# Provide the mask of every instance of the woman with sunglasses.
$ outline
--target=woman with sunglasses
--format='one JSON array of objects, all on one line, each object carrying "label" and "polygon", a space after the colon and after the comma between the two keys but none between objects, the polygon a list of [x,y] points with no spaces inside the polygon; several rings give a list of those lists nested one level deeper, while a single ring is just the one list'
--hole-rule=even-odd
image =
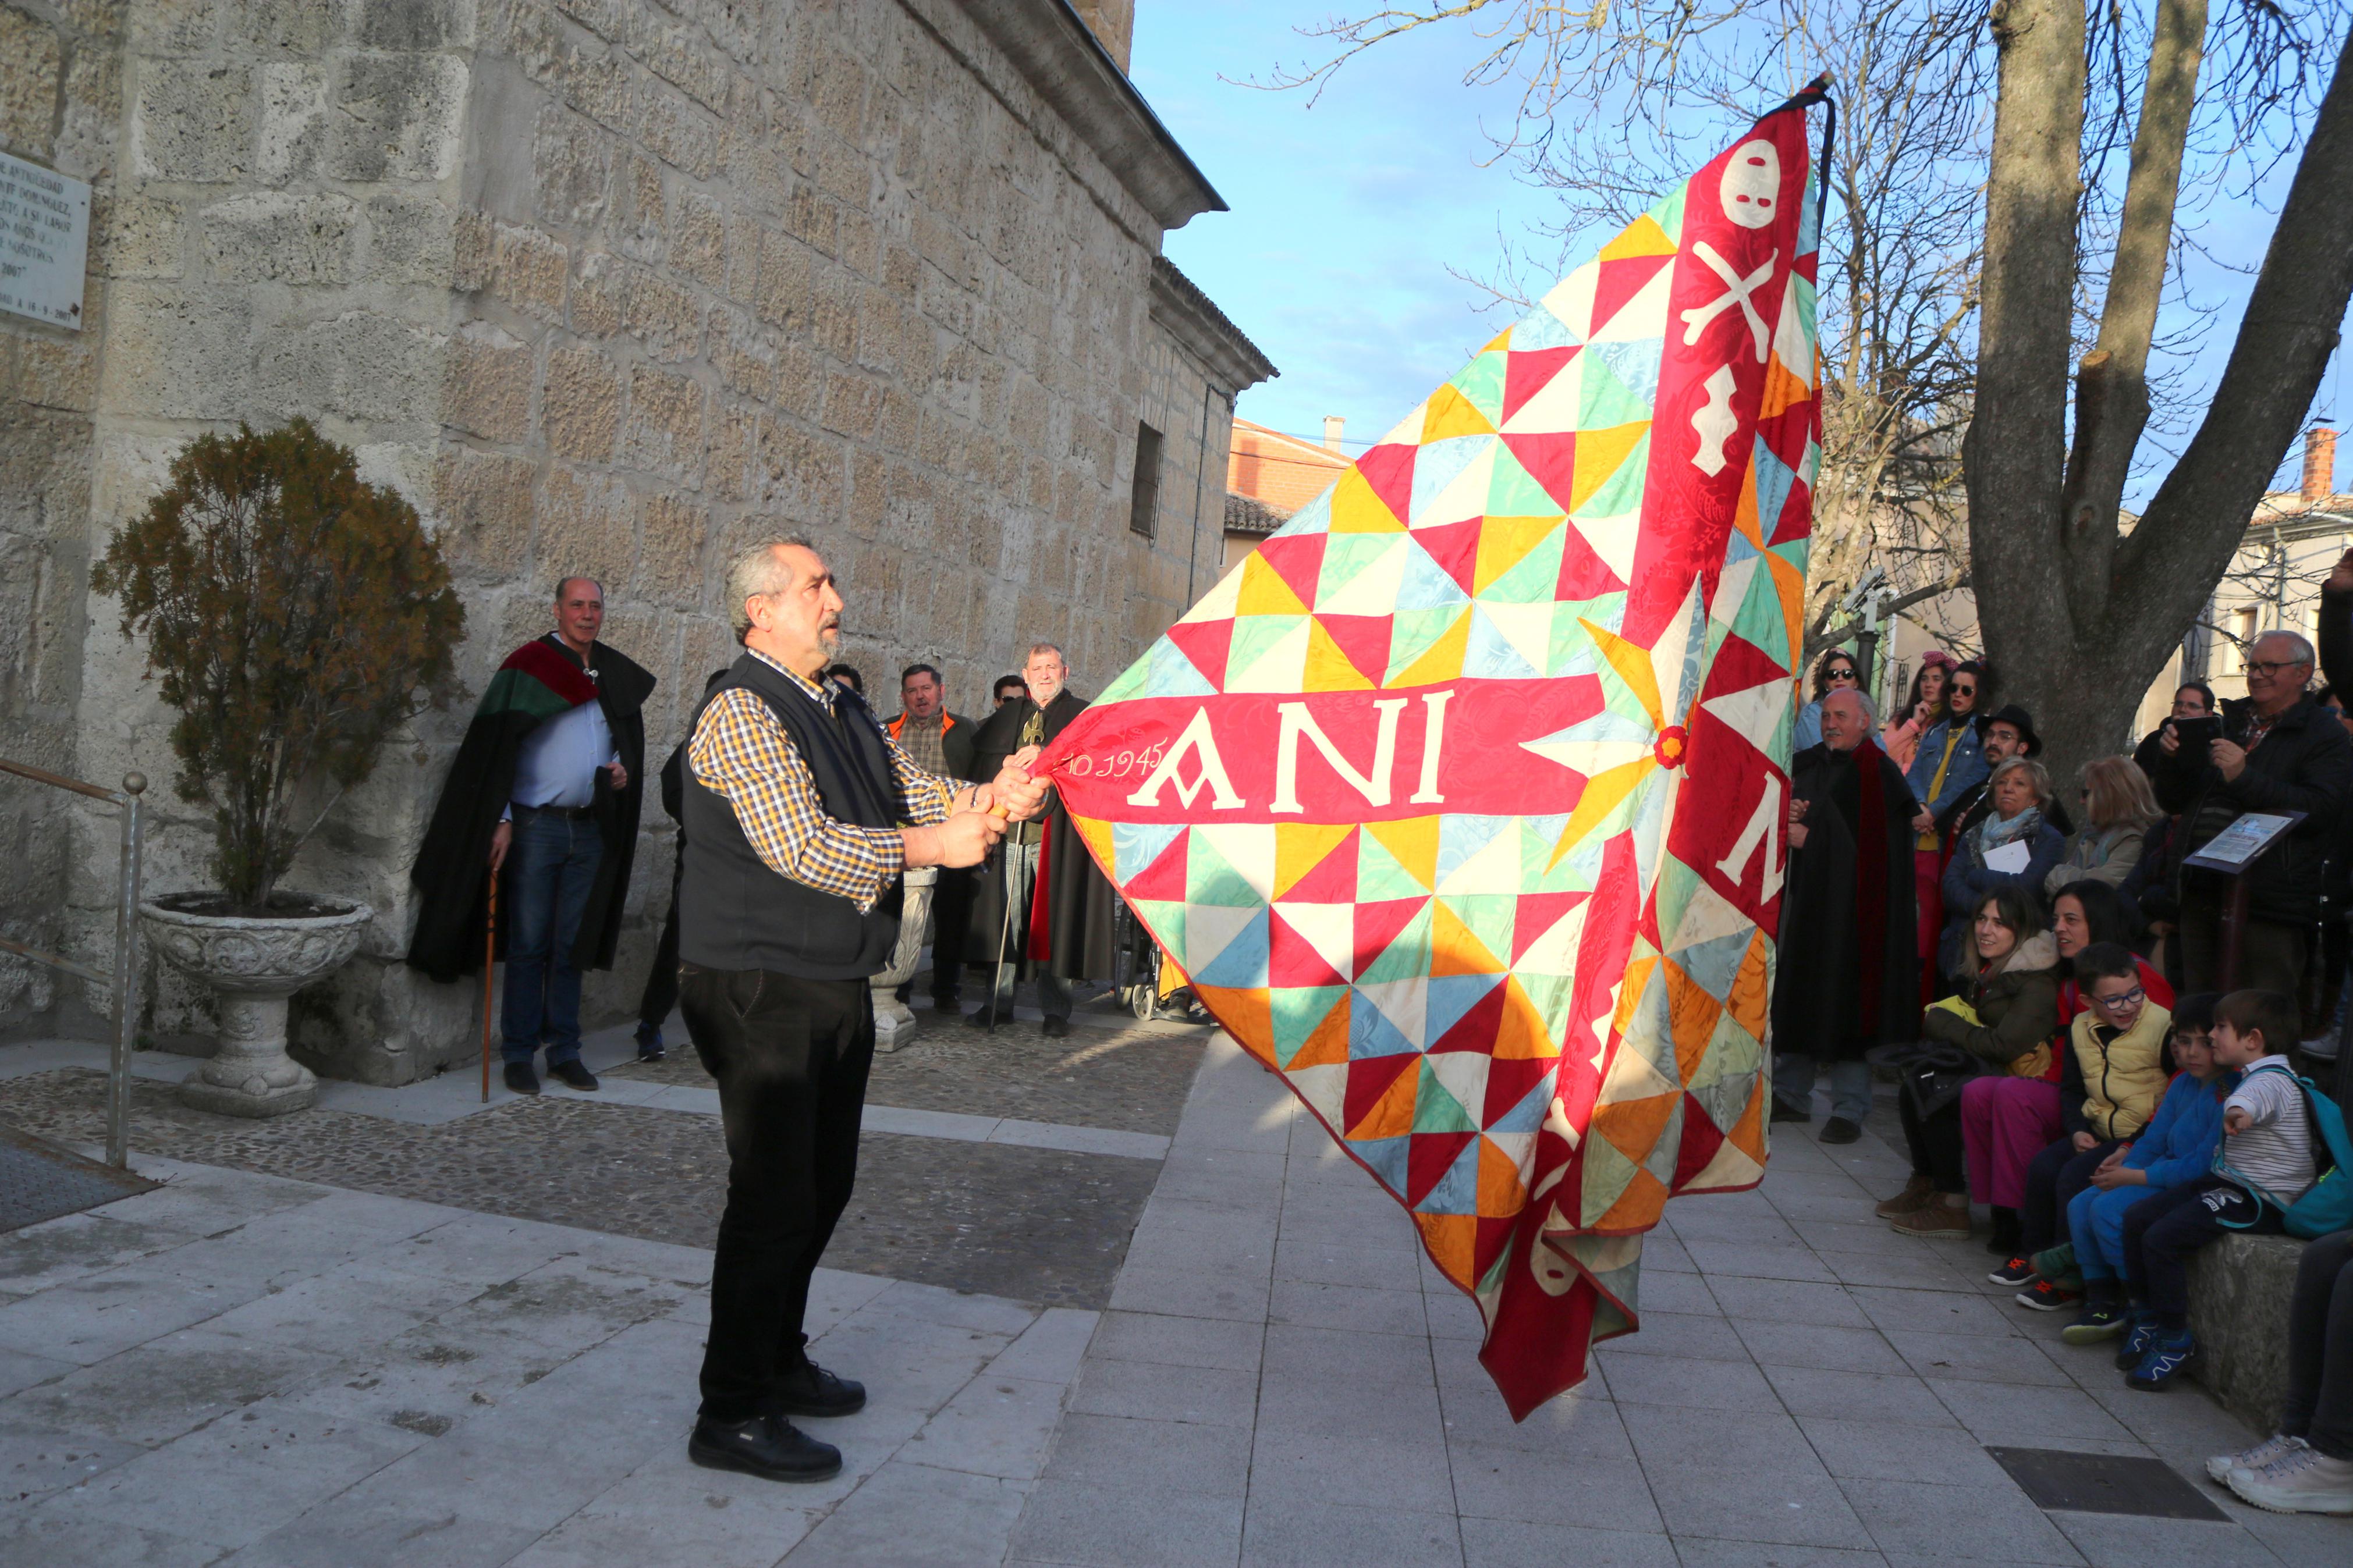
[{"label": "woman with sunglasses", "polygon": [[1812,698],[1799,710],[1792,733],[1791,755],[1822,742],[1820,714],[1822,700],[1833,689],[1859,689],[1859,671],[1852,656],[1835,647],[1819,658],[1812,676]]}]

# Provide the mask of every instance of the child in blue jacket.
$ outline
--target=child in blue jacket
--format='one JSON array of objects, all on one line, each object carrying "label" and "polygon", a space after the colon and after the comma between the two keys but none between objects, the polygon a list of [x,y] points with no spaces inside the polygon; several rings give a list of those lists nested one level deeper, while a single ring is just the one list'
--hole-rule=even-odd
[{"label": "child in blue jacket", "polygon": [[2232,1074],[2215,1067],[2209,1040],[2218,995],[2206,992],[2179,998],[2174,1009],[2169,1048],[2177,1073],[2148,1124],[2137,1137],[2108,1158],[2068,1206],[2067,1222],[2076,1263],[2084,1279],[2085,1301],[2080,1316],[2062,1331],[2066,1342],[2088,1345],[2121,1333],[2127,1317],[2122,1270],[2124,1214],[2152,1194],[2199,1179],[2208,1172],[2221,1135],[2223,1103]]}]

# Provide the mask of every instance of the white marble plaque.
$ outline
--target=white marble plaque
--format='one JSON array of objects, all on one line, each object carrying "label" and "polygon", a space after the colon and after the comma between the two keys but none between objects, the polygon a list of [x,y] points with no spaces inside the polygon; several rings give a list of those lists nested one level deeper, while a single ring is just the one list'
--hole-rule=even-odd
[{"label": "white marble plaque", "polygon": [[88,184],[0,153],[0,309],[78,331],[81,322],[91,188]]}]

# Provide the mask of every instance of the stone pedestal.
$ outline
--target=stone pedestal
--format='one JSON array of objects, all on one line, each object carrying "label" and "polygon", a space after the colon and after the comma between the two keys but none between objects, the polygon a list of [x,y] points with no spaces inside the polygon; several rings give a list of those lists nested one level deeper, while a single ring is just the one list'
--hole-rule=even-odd
[{"label": "stone pedestal", "polygon": [[895,998],[896,988],[913,980],[919,969],[925,931],[939,873],[936,868],[911,868],[903,873],[903,900],[899,937],[888,967],[871,980],[877,1052],[887,1054],[899,1048],[913,1037],[919,1026],[912,1010]]},{"label": "stone pedestal", "polygon": [[316,1077],[286,1054],[288,1000],[297,990],[329,974],[353,956],[374,910],[367,905],[343,905],[315,916],[261,918],[195,913],[173,906],[189,899],[184,895],[143,903],[141,910],[152,949],[174,966],[212,989],[217,998],[220,1024],[218,1050],[180,1089],[182,1102],[216,1113],[254,1118],[272,1117],[311,1107],[316,1098]]}]

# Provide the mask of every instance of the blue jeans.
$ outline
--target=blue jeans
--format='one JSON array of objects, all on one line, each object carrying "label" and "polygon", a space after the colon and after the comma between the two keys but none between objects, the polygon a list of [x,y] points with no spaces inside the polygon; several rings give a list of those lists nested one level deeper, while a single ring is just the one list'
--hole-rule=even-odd
[{"label": "blue jeans", "polygon": [[[1828,1063],[1832,1115],[1861,1124],[1872,1105],[1872,1068],[1861,1058],[1847,1058]],[[1810,1114],[1818,1064],[1810,1055],[1778,1052],[1774,1059],[1773,1093],[1777,1104]]]},{"label": "blue jeans", "polygon": [[595,821],[515,807],[506,888],[514,906],[507,918],[506,976],[502,1015],[502,1058],[509,1063],[531,1063],[544,1037],[549,1066],[579,1058],[581,1047],[579,1011],[583,973],[574,961],[574,950],[602,855],[601,836]]}]

